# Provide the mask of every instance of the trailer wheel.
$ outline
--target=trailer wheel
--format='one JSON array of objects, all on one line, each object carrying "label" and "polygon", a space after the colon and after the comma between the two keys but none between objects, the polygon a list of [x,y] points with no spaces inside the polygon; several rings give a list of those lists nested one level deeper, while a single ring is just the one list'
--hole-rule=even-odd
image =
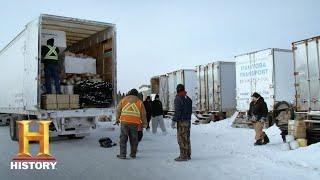
[{"label": "trailer wheel", "polygon": [[17,127],[16,120],[15,118],[11,118],[10,121],[9,125],[10,127],[10,136],[13,141],[18,141],[18,137],[17,134],[18,132]]}]

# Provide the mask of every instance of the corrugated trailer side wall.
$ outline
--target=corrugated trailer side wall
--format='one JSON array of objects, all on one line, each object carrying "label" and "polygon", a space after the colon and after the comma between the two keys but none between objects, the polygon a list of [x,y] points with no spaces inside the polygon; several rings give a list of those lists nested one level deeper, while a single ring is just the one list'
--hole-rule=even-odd
[{"label": "corrugated trailer side wall", "polygon": [[187,92],[187,95],[191,98],[192,102],[193,110],[196,110],[196,96],[195,89],[196,91],[197,81],[196,74],[195,70],[183,70],[184,78],[184,82],[185,88]]},{"label": "corrugated trailer side wall", "polygon": [[282,51],[276,50],[274,50],[274,68],[275,72],[274,76],[274,80],[275,98],[274,96],[275,101],[279,102],[280,101],[285,101],[289,103],[293,103],[294,101],[294,96],[295,92],[294,85],[294,74],[293,59],[293,55],[292,51],[288,51],[280,50]]},{"label": "corrugated trailer side wall", "polygon": [[294,56],[294,61],[295,81],[296,99],[297,111],[310,111],[308,110],[319,111],[320,109],[320,68],[319,51],[320,47],[319,42],[320,36],[292,43]]},{"label": "corrugated trailer side wall", "polygon": [[221,82],[221,112],[225,112],[235,110],[236,106],[236,88],[235,63],[231,62],[223,62],[222,61],[220,70],[221,72],[220,80]]},{"label": "corrugated trailer side wall", "polygon": [[27,110],[37,110],[37,103],[38,99],[37,94],[38,81],[37,83],[38,75],[38,57],[39,23],[39,18],[26,25],[25,29],[6,46],[0,53],[0,80],[1,84],[0,89],[1,98],[0,103],[0,113],[9,113]]},{"label": "corrugated trailer side wall", "polygon": [[163,106],[163,110],[167,111],[169,110],[168,103],[168,98],[169,94],[168,89],[168,76],[163,75],[159,77],[159,95],[160,101],[161,101]]},{"label": "corrugated trailer side wall", "polygon": [[177,83],[176,72],[173,72],[168,74],[168,101],[169,111],[174,111],[174,100],[176,93],[176,85]]}]

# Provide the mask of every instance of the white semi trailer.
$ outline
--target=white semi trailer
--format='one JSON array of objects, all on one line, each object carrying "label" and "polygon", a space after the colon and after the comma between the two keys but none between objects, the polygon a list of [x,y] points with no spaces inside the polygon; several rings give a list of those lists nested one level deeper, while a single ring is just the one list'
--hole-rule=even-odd
[{"label": "white semi trailer", "polygon": [[290,117],[291,113],[291,106],[294,102],[294,75],[293,54],[291,50],[272,48],[235,56],[236,66],[236,108],[239,113],[234,124],[235,127],[241,127],[246,121],[246,114],[249,109],[249,105],[251,100],[251,96],[254,92],[258,92],[264,99],[268,107],[270,113],[269,120],[269,124],[271,124],[278,121],[283,123],[284,131],[287,126],[287,121]]},{"label": "white semi trailer", "polygon": [[314,37],[298,41],[292,43],[294,62],[295,91],[296,107],[295,109],[296,111],[295,115],[297,120],[304,120],[307,126],[307,139],[309,144],[320,142],[320,47],[319,43],[320,39],[320,35],[316,37]]},{"label": "white semi trailer", "polygon": [[[114,24],[64,17],[43,14],[34,20],[28,23],[22,31],[6,46],[0,52],[0,80],[1,84],[0,89],[1,98],[0,103],[0,113],[3,121],[10,121],[10,135],[13,140],[17,140],[17,133],[16,120],[34,119],[51,120],[50,131],[50,136],[70,136],[83,137],[90,132],[91,128],[95,128],[95,123],[100,116],[112,116],[114,107],[116,103],[117,81],[116,74],[116,28]],[[94,107],[64,110],[46,110],[41,107],[41,85],[43,82],[41,64],[41,43],[44,39],[42,37],[42,32],[46,32],[50,30],[58,31],[66,33],[66,50],[71,52],[84,54],[92,57],[96,59],[97,69],[97,74],[101,76],[103,80],[110,82],[113,86],[113,101],[111,107],[99,108]],[[110,59],[110,52],[112,53]]]},{"label": "white semi trailer", "polygon": [[213,120],[223,119],[227,117],[232,115],[235,111],[236,101],[236,91],[235,68],[235,62],[217,61],[216,62],[203,65],[196,66],[197,80],[197,97],[196,101],[197,109],[198,114],[207,115],[213,115]]}]

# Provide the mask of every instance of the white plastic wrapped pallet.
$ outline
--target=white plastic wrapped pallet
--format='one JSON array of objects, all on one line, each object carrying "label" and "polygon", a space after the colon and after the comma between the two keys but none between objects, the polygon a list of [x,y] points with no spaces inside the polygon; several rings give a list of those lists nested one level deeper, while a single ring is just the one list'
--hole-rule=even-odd
[{"label": "white plastic wrapped pallet", "polygon": [[81,74],[88,73],[92,74],[96,74],[96,59],[95,59],[91,57],[84,57],[68,56],[69,55],[65,56],[64,63],[65,73],[70,73]]},{"label": "white plastic wrapped pallet", "polygon": [[65,50],[67,46],[66,41],[66,33],[63,31],[54,30],[42,29],[41,32],[41,45],[45,45],[47,44],[47,40],[53,38],[54,40],[54,45],[60,49],[60,53],[61,52]]}]

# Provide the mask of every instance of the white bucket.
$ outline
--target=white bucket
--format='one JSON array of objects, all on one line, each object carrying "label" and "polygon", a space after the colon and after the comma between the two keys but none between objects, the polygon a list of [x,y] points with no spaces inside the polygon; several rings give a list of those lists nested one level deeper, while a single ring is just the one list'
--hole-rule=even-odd
[{"label": "white bucket", "polygon": [[300,148],[299,147],[299,145],[297,141],[292,141],[288,144],[290,144],[290,148],[293,150]]},{"label": "white bucket", "polygon": [[284,151],[289,151],[290,150],[290,146],[289,143],[285,143],[281,144],[281,150]]},{"label": "white bucket", "polygon": [[285,138],[287,143],[289,143],[295,140],[293,135],[286,135],[286,137]]}]

